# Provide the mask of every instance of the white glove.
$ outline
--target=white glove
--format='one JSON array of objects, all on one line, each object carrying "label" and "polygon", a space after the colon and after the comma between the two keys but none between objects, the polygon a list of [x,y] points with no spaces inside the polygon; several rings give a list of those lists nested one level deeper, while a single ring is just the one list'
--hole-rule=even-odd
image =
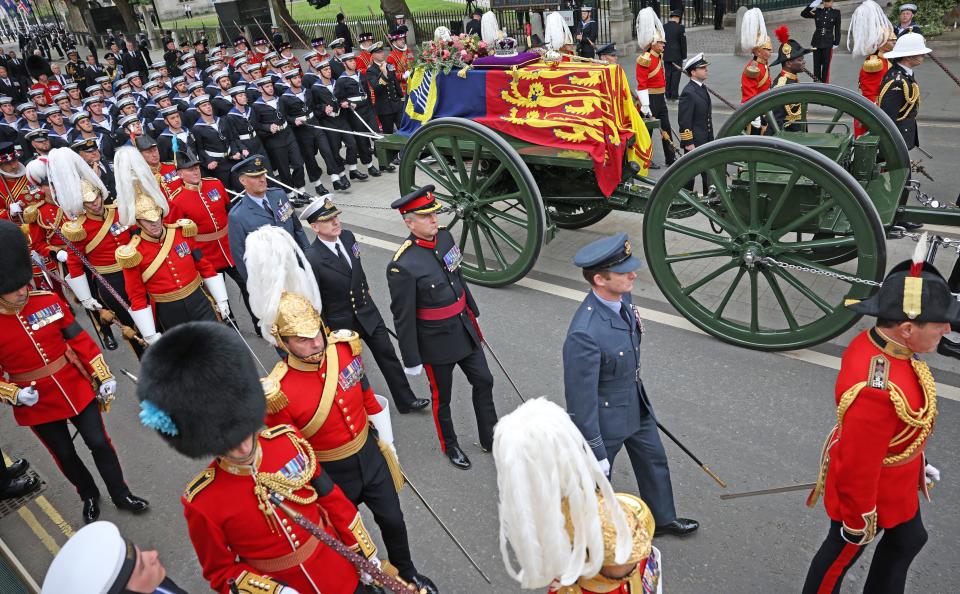
[{"label": "white glove", "polygon": [[66,263],[68,258],[68,253],[66,249],[64,249],[56,252],[56,258],[59,262],[63,263]]},{"label": "white glove", "polygon": [[417,376],[421,373],[423,368],[422,364],[416,366],[408,368],[409,367],[404,367],[404,374],[411,376]]},{"label": "white glove", "polygon": [[305,123],[307,118],[302,116],[295,119],[295,125],[299,126]]},{"label": "white glove", "polygon": [[26,406],[33,406],[38,402],[39,394],[35,387],[31,386],[25,388],[21,388],[17,393],[16,400],[16,404]]},{"label": "white glove", "polygon": [[148,344],[152,344],[160,338],[160,334],[156,329],[155,322],[152,310],[148,307],[138,310],[128,310],[138,330]]},{"label": "white glove", "polygon": [[299,594],[301,593],[297,590],[288,586],[281,586],[277,592],[279,593],[277,594]]},{"label": "white glove", "polygon": [[939,482],[941,477],[940,472],[937,468],[932,465],[928,463],[925,467],[924,471],[928,483],[934,483]]},{"label": "white glove", "polygon": [[814,8],[814,9],[818,7],[822,4],[822,0],[814,0],[809,6],[810,8]]},{"label": "white glove", "polygon": [[404,72],[402,76],[403,79],[405,80],[409,78],[411,72],[409,70],[405,72]]},{"label": "white glove", "polygon": [[205,286],[216,304],[223,318],[229,316],[229,303],[228,296],[224,280],[222,274],[217,274],[203,280]]},{"label": "white glove", "polygon": [[81,301],[81,305],[87,310],[96,311],[103,309],[103,306],[95,299],[92,297]]},{"label": "white glove", "polygon": [[385,397],[379,395],[375,395],[376,400],[380,404],[382,408],[381,412],[374,414],[368,416],[376,429],[380,440],[393,447],[394,439],[391,421],[390,417],[389,402]]},{"label": "white glove", "polygon": [[650,105],[649,92],[647,89],[637,91],[638,98],[641,106],[641,114],[647,116],[652,117],[652,113],[650,109]]},{"label": "white glove", "polygon": [[101,384],[99,388],[99,395],[103,398],[107,398],[111,397],[116,393],[117,383],[116,379],[108,379]]},{"label": "white glove", "polygon": [[605,476],[610,477],[611,466],[608,459],[606,458],[599,460],[599,464],[602,471]]},{"label": "white glove", "polygon": [[755,128],[761,128],[762,126],[762,121],[760,116],[759,116],[752,120],[751,125]]},{"label": "white glove", "polygon": [[22,214],[23,209],[20,203],[16,201],[10,203],[9,208],[9,212],[11,217],[13,217]]},{"label": "white glove", "polygon": [[230,314],[230,309],[228,300],[221,302],[217,302],[216,306],[222,318],[228,318]]}]

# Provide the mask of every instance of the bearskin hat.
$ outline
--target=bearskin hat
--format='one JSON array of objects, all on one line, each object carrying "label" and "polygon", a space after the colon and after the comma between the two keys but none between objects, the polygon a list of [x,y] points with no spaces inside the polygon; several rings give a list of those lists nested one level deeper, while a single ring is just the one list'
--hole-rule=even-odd
[{"label": "bearskin hat", "polygon": [[154,429],[179,453],[192,458],[202,458],[221,455],[236,447],[263,426],[266,404],[255,362],[242,338],[226,326],[210,322],[192,322],[178,326],[167,332],[147,350],[141,363],[141,372],[137,388],[137,396],[141,403],[140,422]]},{"label": "bearskin hat", "polygon": [[0,294],[10,293],[18,290],[32,281],[32,266],[30,258],[28,242],[21,228],[8,220],[0,220],[0,270]]}]

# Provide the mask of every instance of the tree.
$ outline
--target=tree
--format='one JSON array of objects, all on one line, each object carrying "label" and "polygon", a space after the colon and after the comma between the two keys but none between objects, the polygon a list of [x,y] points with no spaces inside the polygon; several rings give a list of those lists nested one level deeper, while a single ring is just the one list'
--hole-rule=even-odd
[{"label": "tree", "polygon": [[[924,37],[928,38],[940,35],[945,29],[943,18],[945,14],[957,6],[956,0],[914,0],[919,10],[913,19],[921,26]],[[897,24],[899,20],[899,12],[898,8],[900,4],[894,3],[893,14],[890,16],[892,23]]]},{"label": "tree", "polygon": [[273,13],[280,22],[276,24],[283,30],[285,29],[288,33],[286,37],[289,39],[298,39],[306,42],[308,37],[295,21],[289,12],[285,3],[283,0],[269,0],[273,10]]},{"label": "tree", "polygon": [[114,4],[118,9],[123,20],[123,29],[129,37],[140,31],[140,25],[134,13],[133,6],[137,0],[114,0]]}]

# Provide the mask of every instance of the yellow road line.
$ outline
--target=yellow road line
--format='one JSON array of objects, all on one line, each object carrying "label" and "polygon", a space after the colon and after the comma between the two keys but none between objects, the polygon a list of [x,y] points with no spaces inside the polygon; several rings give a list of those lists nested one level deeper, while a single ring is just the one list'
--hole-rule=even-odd
[{"label": "yellow road line", "polygon": [[35,499],[36,504],[41,508],[51,520],[67,538],[72,537],[75,533],[69,523],[65,521],[61,514],[42,494]]},{"label": "yellow road line", "polygon": [[53,556],[56,556],[60,549],[60,547],[49,533],[43,528],[35,515],[26,506],[19,508],[18,513],[23,520],[31,529],[37,537]]}]

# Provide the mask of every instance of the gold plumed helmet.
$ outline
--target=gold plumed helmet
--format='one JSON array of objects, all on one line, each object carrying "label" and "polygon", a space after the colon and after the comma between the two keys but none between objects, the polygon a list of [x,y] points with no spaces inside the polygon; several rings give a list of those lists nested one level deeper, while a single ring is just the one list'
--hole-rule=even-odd
[{"label": "gold plumed helmet", "polygon": [[133,146],[123,146],[116,151],[114,162],[117,191],[117,198],[119,221],[122,225],[133,226],[138,219],[153,222],[161,220],[169,211],[169,205],[148,165],[140,153]]},{"label": "gold plumed helmet", "polygon": [[84,213],[84,205],[94,202],[99,198],[104,198],[108,197],[108,192],[102,181],[90,167],[74,150],[65,147],[55,148],[47,155],[48,171],[48,180],[53,195],[58,205],[70,219],[75,219]]},{"label": "gold plumed helmet", "polygon": [[271,327],[271,333],[279,344],[283,337],[294,337],[313,338],[317,336],[324,327],[319,312],[307,298],[297,294],[282,291],[275,320]]},{"label": "gold plumed helmet", "polygon": [[[617,493],[616,498],[627,519],[627,523],[633,535],[633,546],[631,554],[625,564],[636,564],[648,557],[651,551],[653,534],[655,529],[655,521],[647,505],[639,497],[626,493]],[[605,509],[601,505],[601,516],[604,538],[604,565],[615,565],[616,541],[617,534],[616,528]]]}]

